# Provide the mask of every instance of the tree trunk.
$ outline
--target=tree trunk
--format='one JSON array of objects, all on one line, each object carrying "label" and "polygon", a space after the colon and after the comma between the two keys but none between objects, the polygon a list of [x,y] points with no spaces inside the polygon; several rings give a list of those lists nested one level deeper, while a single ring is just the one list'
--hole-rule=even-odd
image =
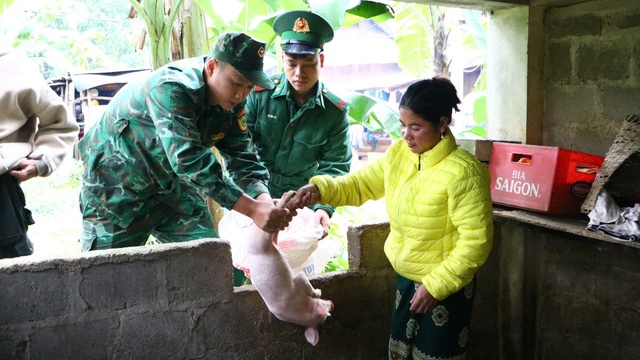
[{"label": "tree trunk", "polygon": [[178,15],[179,37],[182,52],[181,54],[182,58],[187,58],[209,54],[209,44],[207,35],[204,15],[201,9],[191,0],[184,0],[183,4]]},{"label": "tree trunk", "polygon": [[450,77],[449,68],[449,62],[446,55],[446,50],[448,42],[448,33],[445,27],[445,10],[434,6],[430,6],[432,21],[432,27],[434,39],[433,43],[434,49],[433,55],[434,71],[435,75]]},{"label": "tree trunk", "polygon": [[152,66],[154,70],[165,65],[173,60],[171,49],[171,40],[174,33],[172,29],[174,21],[178,13],[177,9],[181,7],[183,0],[146,0],[140,3],[136,0],[129,0],[132,6],[144,22],[149,38],[150,49],[152,58]]}]

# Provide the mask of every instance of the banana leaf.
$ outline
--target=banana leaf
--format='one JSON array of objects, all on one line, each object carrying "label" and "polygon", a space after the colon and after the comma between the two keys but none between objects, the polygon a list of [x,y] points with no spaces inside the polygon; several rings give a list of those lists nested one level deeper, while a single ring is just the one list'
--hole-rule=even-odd
[{"label": "banana leaf", "polygon": [[343,99],[349,104],[349,120],[352,125],[357,124],[362,124],[370,130],[376,132],[385,131],[394,139],[398,139],[402,137],[400,129],[399,113],[397,109],[387,102],[383,100],[354,92],[348,92],[340,94]]}]

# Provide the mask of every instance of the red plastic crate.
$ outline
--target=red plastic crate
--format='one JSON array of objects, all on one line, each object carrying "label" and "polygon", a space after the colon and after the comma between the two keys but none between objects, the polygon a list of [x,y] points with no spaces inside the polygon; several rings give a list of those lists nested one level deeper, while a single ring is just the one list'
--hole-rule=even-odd
[{"label": "red plastic crate", "polygon": [[491,195],[494,203],[557,215],[581,215],[580,207],[590,190],[591,185],[605,157],[593,155],[556,147],[528,145],[494,142],[492,148],[489,164],[489,169],[491,176]]}]

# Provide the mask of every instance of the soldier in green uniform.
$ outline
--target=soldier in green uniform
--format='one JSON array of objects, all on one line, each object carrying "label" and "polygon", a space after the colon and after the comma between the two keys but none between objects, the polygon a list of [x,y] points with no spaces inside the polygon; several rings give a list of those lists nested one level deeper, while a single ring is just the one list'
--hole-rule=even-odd
[{"label": "soldier in green uniform", "polygon": [[[261,161],[266,165],[270,173],[269,188],[271,196],[278,199],[285,191],[306,185],[311,177],[324,174],[334,176],[349,173],[352,156],[349,139],[348,105],[328,90],[319,79],[320,71],[324,63],[323,45],[333,39],[333,31],[329,23],[319,15],[308,11],[289,11],[278,16],[273,23],[273,29],[281,37],[283,73],[271,78],[277,86],[272,90],[257,86],[248,98],[246,108],[247,122]],[[325,237],[329,228],[329,219],[335,209],[328,206],[315,206],[316,222],[323,226]]]},{"label": "soldier in green uniform", "polygon": [[[249,216],[263,230],[273,232],[284,228],[291,218],[287,209],[276,209],[268,194],[267,186],[268,172],[250,146],[250,138],[244,112],[245,100],[254,85],[269,89],[274,85],[263,71],[264,45],[243,33],[228,33],[220,36],[210,55],[173,62],[155,71],[144,80],[128,84],[120,90],[110,103],[101,119],[87,132],[78,145],[84,166],[83,183],[80,195],[80,204],[83,220],[81,243],[83,251],[143,245],[151,233],[161,242],[179,242],[217,236],[209,213],[202,196],[211,197],[224,206]],[[227,174],[211,150],[214,145],[226,159]],[[257,195],[266,201],[256,200]]]}]

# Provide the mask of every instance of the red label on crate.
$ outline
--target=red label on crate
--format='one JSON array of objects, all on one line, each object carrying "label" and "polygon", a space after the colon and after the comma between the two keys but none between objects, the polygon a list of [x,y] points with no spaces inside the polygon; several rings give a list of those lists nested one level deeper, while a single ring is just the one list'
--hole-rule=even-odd
[{"label": "red label on crate", "polygon": [[591,188],[591,184],[583,181],[578,181],[572,185],[571,190],[572,194],[576,197],[581,199],[585,199],[587,196]]}]

